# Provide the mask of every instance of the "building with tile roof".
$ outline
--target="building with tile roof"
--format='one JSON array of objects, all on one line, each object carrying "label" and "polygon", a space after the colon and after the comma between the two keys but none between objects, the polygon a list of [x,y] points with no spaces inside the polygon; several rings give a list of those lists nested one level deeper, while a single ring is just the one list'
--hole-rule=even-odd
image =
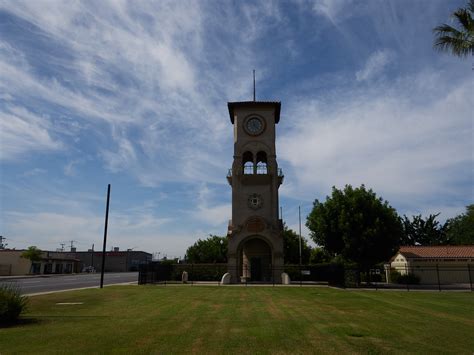
[{"label": "building with tile roof", "polygon": [[403,274],[413,274],[419,277],[422,284],[437,284],[474,283],[474,245],[458,245],[456,246],[402,246],[394,257],[390,261],[391,270],[395,270]]}]

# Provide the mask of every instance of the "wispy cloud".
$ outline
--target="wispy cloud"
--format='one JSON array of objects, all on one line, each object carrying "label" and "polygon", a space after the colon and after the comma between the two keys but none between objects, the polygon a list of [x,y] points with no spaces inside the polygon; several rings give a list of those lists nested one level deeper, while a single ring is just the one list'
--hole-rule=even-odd
[{"label": "wispy cloud", "polygon": [[[198,202],[195,210],[190,213],[196,219],[209,225],[213,227],[218,226],[225,227],[226,223],[231,217],[231,204],[229,203],[221,204],[216,202],[217,200],[214,192],[210,190],[206,184],[203,184],[198,191]],[[224,229],[221,234],[225,232]]]},{"label": "wispy cloud", "polygon": [[[469,167],[473,153],[472,128],[472,103],[470,82],[466,80],[447,86],[437,74],[426,72],[415,76],[403,78],[397,82],[386,82],[370,89],[350,89],[341,96],[336,109],[331,109],[334,101],[322,98],[309,105],[297,108],[291,114],[302,118],[296,130],[281,138],[280,155],[292,168],[290,180],[296,181],[289,188],[281,190],[288,195],[324,197],[333,185],[341,187],[347,184],[359,185],[366,184],[398,206],[409,204],[428,207],[434,196],[443,200],[469,200],[470,185],[473,180],[472,171]],[[426,97],[433,96],[432,101],[421,103],[416,99],[422,95]]]},{"label": "wispy cloud", "polygon": [[21,107],[15,106],[6,106],[1,114],[0,125],[0,142],[1,146],[0,153],[0,159],[5,160],[14,160],[20,157],[30,151],[47,151],[60,149],[62,146],[61,142],[55,139],[51,136],[49,131],[50,127],[50,121],[48,117],[40,116]]},{"label": "wispy cloud", "polygon": [[390,63],[393,59],[394,55],[392,51],[386,49],[384,50],[378,50],[371,55],[368,59],[364,67],[360,70],[355,73],[356,79],[359,81],[366,81],[371,79],[375,77],[381,73]]}]

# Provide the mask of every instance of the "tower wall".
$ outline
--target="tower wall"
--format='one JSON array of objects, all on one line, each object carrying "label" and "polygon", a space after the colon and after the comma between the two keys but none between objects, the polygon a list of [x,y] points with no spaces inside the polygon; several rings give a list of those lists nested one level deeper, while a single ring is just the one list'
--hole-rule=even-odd
[{"label": "tower wall", "polygon": [[[278,215],[279,209],[278,190],[283,178],[279,171],[276,158],[275,139],[275,125],[279,119],[280,104],[263,102],[244,102],[240,103],[229,103],[229,109],[234,127],[234,160],[228,181],[232,187],[232,219],[229,225],[228,236],[228,264],[232,282],[240,282],[246,277],[256,280],[268,281],[268,259],[272,270],[271,281],[281,282],[280,276],[283,271],[283,250],[282,225]],[[252,250],[252,245],[264,245],[251,241],[257,238],[267,244],[271,254],[270,259],[256,250]],[[244,167],[245,160],[251,157],[252,161],[246,164],[252,164],[254,170]],[[266,169],[258,170],[258,159],[263,160],[259,164],[266,165]],[[248,255],[255,256],[250,259]],[[255,122],[249,122],[252,118]]]}]

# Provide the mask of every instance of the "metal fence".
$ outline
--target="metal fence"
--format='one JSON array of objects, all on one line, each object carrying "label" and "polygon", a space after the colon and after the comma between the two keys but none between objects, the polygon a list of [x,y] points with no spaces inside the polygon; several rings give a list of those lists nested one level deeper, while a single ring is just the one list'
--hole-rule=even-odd
[{"label": "metal fence", "polygon": [[230,272],[235,275],[239,275],[238,279],[231,282],[248,286],[259,284],[278,285],[282,280],[282,273],[287,274],[291,285],[307,286],[312,285],[326,285],[344,288],[397,289],[404,290],[465,290],[474,291],[474,265],[456,266],[442,266],[436,265],[424,267],[410,267],[397,271],[393,269],[387,271],[382,267],[369,270],[365,272],[339,264],[287,265],[278,268],[270,266],[257,269],[242,267],[237,270],[231,268],[226,264],[171,264],[156,262],[140,265],[139,276],[139,284],[187,284],[191,285],[204,283],[220,285],[222,277],[225,273]]}]

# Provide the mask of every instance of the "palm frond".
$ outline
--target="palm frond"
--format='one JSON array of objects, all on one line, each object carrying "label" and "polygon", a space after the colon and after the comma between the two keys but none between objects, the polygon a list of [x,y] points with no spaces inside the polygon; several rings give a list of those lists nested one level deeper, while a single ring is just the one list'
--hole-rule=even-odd
[{"label": "palm frond", "polygon": [[453,17],[460,23],[463,29],[467,31],[471,30],[473,22],[471,17],[469,13],[466,9],[460,8],[462,9],[459,9],[453,13]]},{"label": "palm frond", "polygon": [[442,36],[438,37],[434,44],[435,48],[439,49],[441,51],[451,51],[453,55],[462,56],[460,57],[466,56],[470,54],[474,54],[474,46],[467,44],[466,41],[461,38],[457,38],[448,36]]},{"label": "palm frond", "polygon": [[474,15],[474,0],[470,0],[468,3],[467,7],[468,11],[472,14],[470,15]]},{"label": "palm frond", "polygon": [[435,27],[433,30],[435,36],[434,47],[441,51],[447,51],[457,56],[463,57],[470,55],[468,54],[474,55],[474,23],[473,19],[474,11],[474,0],[470,0],[466,8],[460,8],[451,15],[457,20],[458,28],[445,24]]}]

